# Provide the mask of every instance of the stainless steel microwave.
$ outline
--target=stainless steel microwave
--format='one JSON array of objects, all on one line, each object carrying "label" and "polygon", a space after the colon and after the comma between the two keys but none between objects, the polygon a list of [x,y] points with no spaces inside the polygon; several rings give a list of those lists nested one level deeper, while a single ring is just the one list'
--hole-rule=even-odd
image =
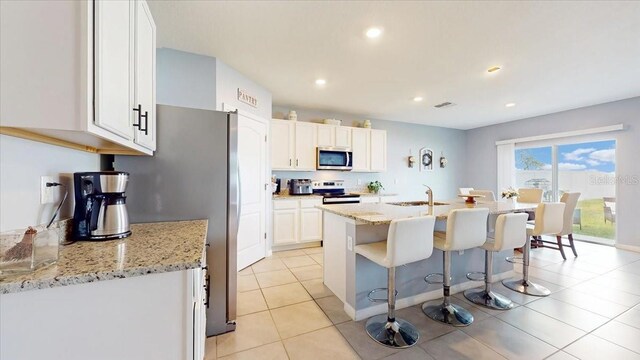
[{"label": "stainless steel microwave", "polygon": [[352,163],[353,155],[351,149],[347,148],[325,147],[317,147],[317,170],[329,170],[348,171],[352,170]]}]

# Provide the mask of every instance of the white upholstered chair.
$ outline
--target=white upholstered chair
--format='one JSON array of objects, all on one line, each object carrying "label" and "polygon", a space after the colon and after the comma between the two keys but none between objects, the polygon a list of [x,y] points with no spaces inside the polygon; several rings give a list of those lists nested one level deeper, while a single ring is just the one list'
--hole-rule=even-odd
[{"label": "white upholstered chair", "polygon": [[531,236],[554,235],[560,233],[563,228],[563,223],[565,204],[558,201],[558,203],[540,203],[536,209],[536,218],[535,225],[527,224],[526,237],[526,241],[523,252],[523,278],[520,280],[504,280],[503,285],[512,290],[529,295],[538,296],[547,296],[551,292],[543,286],[530,282],[528,278],[528,270],[530,259]]},{"label": "white upholstered chair", "polygon": [[[541,242],[543,247],[559,250],[564,260],[566,260],[566,256],[564,251],[564,247],[570,247],[575,257],[577,257],[577,253],[575,247],[573,237],[573,215],[579,198],[582,193],[576,192],[571,193],[564,193],[559,201],[565,204],[563,216],[563,226],[561,231],[556,234],[556,242],[539,239],[538,242]],[[563,244],[562,237],[567,235],[570,244]]]},{"label": "white upholstered chair", "polygon": [[502,214],[497,217],[495,228],[495,236],[492,238],[488,238],[483,247],[485,251],[485,268],[484,275],[485,287],[482,289],[471,289],[464,292],[464,296],[471,302],[490,308],[500,310],[506,310],[510,309],[514,306],[512,301],[504,295],[493,292],[491,288],[491,283],[493,271],[493,253],[509,249],[522,247],[526,241],[526,228],[528,215],[524,213],[511,213],[509,214]]},{"label": "white upholstered chair", "polygon": [[538,203],[542,202],[543,189],[533,188],[519,188],[518,191],[518,202],[529,203]]},{"label": "white upholstered chair", "polygon": [[[371,317],[367,322],[365,326],[366,331],[371,338],[382,345],[395,348],[405,348],[416,344],[419,337],[419,332],[411,323],[395,317],[396,290],[395,283],[395,267],[429,258],[433,251],[433,237],[435,221],[435,216],[424,216],[391,221],[388,231],[387,240],[354,246],[356,253],[383,267],[387,268],[388,278],[387,298],[388,306],[388,313]],[[370,297],[375,291],[384,289],[374,289],[369,294],[370,301],[376,301]]]},{"label": "white upholstered chair", "polygon": [[[464,250],[482,246],[486,240],[487,222],[489,210],[485,208],[472,208],[470,209],[455,209],[450,212],[447,219],[446,233],[439,232],[435,232],[434,243],[434,247],[443,251],[443,303],[438,305],[431,305],[423,304],[422,309],[425,314],[434,320],[456,326],[465,326],[470,325],[473,321],[473,315],[465,309],[458,305],[451,303],[450,295],[451,277],[451,255],[452,251]],[[427,283],[431,283],[430,277],[436,274],[431,274],[424,278]]]},{"label": "white upholstered chair", "polygon": [[470,190],[469,194],[472,195],[481,195],[485,197],[479,200],[483,201],[481,200],[487,201],[491,201],[495,202],[496,200],[494,192],[489,190]]},{"label": "white upholstered chair", "polygon": [[471,193],[469,192],[475,189],[473,188],[459,188],[458,190],[458,194],[463,195],[468,195]]}]

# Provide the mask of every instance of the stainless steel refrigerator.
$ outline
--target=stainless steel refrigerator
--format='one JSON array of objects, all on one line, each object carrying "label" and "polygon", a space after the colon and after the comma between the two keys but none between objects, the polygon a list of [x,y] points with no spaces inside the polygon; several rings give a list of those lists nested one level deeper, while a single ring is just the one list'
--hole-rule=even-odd
[{"label": "stainless steel refrigerator", "polygon": [[209,219],[206,246],[207,271],[210,277],[209,283],[206,334],[210,336],[235,330],[237,273],[237,240],[240,194],[237,152],[238,138],[238,119],[235,113],[157,105],[156,129],[157,149],[153,157],[143,156],[115,156],[114,169],[130,172],[126,202],[131,222],[150,222],[201,219]]}]

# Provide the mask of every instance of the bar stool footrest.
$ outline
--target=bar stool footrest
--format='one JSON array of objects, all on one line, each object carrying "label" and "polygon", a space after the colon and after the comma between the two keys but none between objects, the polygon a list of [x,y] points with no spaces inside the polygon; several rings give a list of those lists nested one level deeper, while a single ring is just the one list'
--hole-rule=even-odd
[{"label": "bar stool footrest", "polygon": [[474,281],[485,281],[486,277],[485,272],[481,272],[477,271],[479,272],[470,272],[466,274],[467,279]]},{"label": "bar stool footrest", "polygon": [[[373,297],[374,294],[378,292],[383,291],[388,294],[388,288],[377,288],[372,290],[368,293],[367,297],[370,302],[386,302],[388,301],[388,297],[382,298],[377,298]],[[395,290],[395,292],[394,296],[398,297],[397,296],[399,291]]]},{"label": "bar stool footrest", "polygon": [[510,256],[505,258],[507,262],[518,264],[523,264],[523,257],[517,256]]},{"label": "bar stool footrest", "polygon": [[[441,273],[432,273],[425,276],[424,281],[428,284],[432,285],[433,284],[440,284],[444,283],[444,275]],[[434,280],[435,276],[436,278],[437,276],[441,277],[441,280]]]}]

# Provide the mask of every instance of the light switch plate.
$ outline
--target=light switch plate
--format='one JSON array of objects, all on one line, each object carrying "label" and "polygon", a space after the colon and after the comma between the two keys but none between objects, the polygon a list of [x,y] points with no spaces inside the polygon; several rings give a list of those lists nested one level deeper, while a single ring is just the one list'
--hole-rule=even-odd
[{"label": "light switch plate", "polygon": [[41,176],[41,184],[40,203],[42,204],[46,204],[53,203],[54,201],[54,188],[56,187],[48,187],[47,188],[46,183],[50,182],[54,182],[54,181],[53,177],[49,176]]}]

